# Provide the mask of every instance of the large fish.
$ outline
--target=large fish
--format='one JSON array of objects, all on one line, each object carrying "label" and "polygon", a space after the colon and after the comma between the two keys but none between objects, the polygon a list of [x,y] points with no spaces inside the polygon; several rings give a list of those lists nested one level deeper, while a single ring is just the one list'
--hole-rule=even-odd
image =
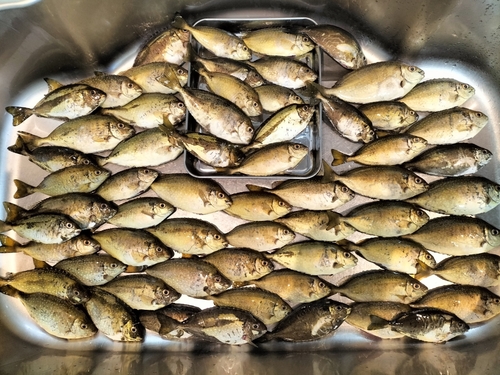
[{"label": "large fish", "polygon": [[251,192],[242,192],[231,195],[232,205],[224,210],[227,214],[249,221],[262,221],[273,220],[285,215],[292,210],[292,206],[277,195],[267,192],[249,191]]},{"label": "large fish", "polygon": [[400,131],[418,120],[419,116],[416,111],[410,108],[404,103],[395,101],[382,101],[380,102],[375,102],[362,105],[358,108],[371,122],[373,127],[378,130],[393,132]]},{"label": "large fish", "polygon": [[161,198],[153,197],[140,197],[126,202],[120,205],[116,214],[107,221],[108,223],[119,227],[123,227],[139,229],[147,228],[155,226],[159,224],[175,212],[175,208],[170,204]]},{"label": "large fish", "polygon": [[227,240],[232,247],[245,247],[259,251],[272,251],[285,245],[294,240],[295,234],[292,230],[288,229],[285,225],[270,221],[261,221],[257,222],[251,222],[242,224],[237,226],[230,231],[226,235]]},{"label": "large fish", "polygon": [[96,191],[96,194],[109,201],[128,199],[141,194],[147,190],[159,175],[157,171],[147,168],[131,168],[120,171],[114,174],[101,184]]},{"label": "large fish", "polygon": [[274,113],[290,105],[295,104],[304,104],[304,100],[291,89],[281,86],[273,84],[267,84],[255,88],[255,90],[259,96],[259,100],[262,106],[263,110],[272,113]]}]

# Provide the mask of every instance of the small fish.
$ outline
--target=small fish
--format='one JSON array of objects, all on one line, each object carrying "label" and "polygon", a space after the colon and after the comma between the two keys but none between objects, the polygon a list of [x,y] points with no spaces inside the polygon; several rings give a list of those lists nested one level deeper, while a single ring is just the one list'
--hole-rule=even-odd
[{"label": "small fish", "polygon": [[112,257],[106,254],[91,254],[87,255],[64,259],[58,262],[54,266],[54,268],[62,270],[70,274],[82,284],[88,286],[96,286],[105,284],[124,272],[127,267],[127,265]]},{"label": "small fish", "polygon": [[285,225],[270,221],[260,221],[256,222],[251,222],[238,225],[229,232],[226,235],[227,240],[232,247],[246,247],[250,249],[263,252],[264,251],[271,251],[280,248],[294,240],[295,234],[292,230],[288,229]]},{"label": "small fish", "polygon": [[266,257],[276,262],[289,269],[311,275],[333,275],[344,271],[357,265],[357,258],[349,251],[340,246],[333,243],[314,241],[304,241],[287,245],[270,254],[266,254]]},{"label": "small fish", "polygon": [[249,60],[251,57],[251,51],[242,40],[233,34],[221,29],[207,26],[198,26],[194,27],[189,25],[188,24],[179,13],[176,13],[172,26],[176,28],[189,31],[196,41],[216,56],[230,58],[236,60]]},{"label": "small fish", "polygon": [[143,341],[144,335],[144,329],[135,315],[123,302],[113,295],[103,290],[94,287],[90,290],[91,294],[91,298],[85,303],[85,307],[88,313],[98,330],[113,341],[130,342],[139,342]]},{"label": "small fish", "polygon": [[357,302],[367,302],[384,301],[404,303],[410,303],[415,301],[424,296],[427,291],[427,287],[417,280],[406,274],[397,272],[382,270],[370,270],[353,275],[339,286],[332,286],[332,294],[339,293]]},{"label": "small fish", "polygon": [[185,60],[187,55],[189,42],[191,34],[187,30],[183,30],[174,28],[170,28],[148,42],[139,51],[134,62],[134,67],[156,62],[166,62],[177,65],[181,65]]},{"label": "small fish", "polygon": [[110,224],[120,227],[142,229],[156,226],[173,214],[176,209],[172,205],[160,198],[154,197],[141,197],[126,202],[120,205],[116,214],[107,221]]},{"label": "small fish", "polygon": [[421,137],[427,140],[429,145],[439,145],[452,144],[467,140],[474,137],[484,128],[488,121],[488,116],[481,112],[462,107],[458,107],[450,109],[432,113],[411,125],[404,133]]},{"label": "small fish", "polygon": [[347,69],[359,69],[367,64],[366,58],[358,42],[352,34],[341,28],[333,25],[325,24],[309,26],[303,29],[302,32],[309,36],[322,50],[343,67]]},{"label": "small fish", "polygon": [[427,141],[423,138],[406,134],[400,134],[396,135],[390,135],[374,140],[358,149],[353,155],[346,155],[336,150],[332,149],[333,160],[332,165],[334,166],[342,164],[346,162],[354,162],[365,165],[397,165],[402,164],[411,160],[423,152],[427,145]]},{"label": "small fish", "polygon": [[218,183],[210,179],[198,179],[187,174],[160,174],[150,187],[158,196],[171,204],[175,207],[185,211],[200,214],[206,214],[224,210],[230,207],[232,203],[231,198]]},{"label": "small fish", "polygon": [[373,127],[378,130],[393,132],[396,132],[404,129],[418,120],[419,116],[416,111],[410,108],[405,103],[394,101],[383,101],[379,102],[375,102],[362,105],[358,108],[371,122]]},{"label": "small fish", "polygon": [[151,311],[145,310],[139,312],[139,319],[142,325],[147,329],[153,331],[157,333],[163,338],[169,340],[183,340],[191,337],[193,335],[185,331],[178,321],[168,316],[161,313],[157,310]]},{"label": "small fish", "polygon": [[428,174],[446,177],[456,177],[475,173],[480,169],[491,161],[492,157],[492,153],[486,149],[472,144],[462,143],[448,145],[436,146],[424,152],[408,163],[404,165],[406,168]]},{"label": "small fish", "polygon": [[128,265],[135,266],[149,266],[169,259],[173,256],[173,252],[165,246],[155,237],[149,233],[142,230],[122,228],[111,228],[94,233],[92,237],[100,243],[102,250],[115,258]]},{"label": "small fish", "polygon": [[219,294],[206,297],[210,300],[214,302],[215,306],[222,307],[232,307],[247,311],[266,325],[271,325],[276,323],[283,319],[292,312],[292,308],[282,299],[277,294],[258,288],[247,287],[243,288],[235,288],[227,290]]},{"label": "small fish", "polygon": [[351,307],[345,304],[329,299],[325,299],[300,306],[278,323],[278,325],[269,333],[262,337],[261,341],[275,340],[279,340],[291,342],[304,342],[318,340],[333,335],[334,333],[345,320],[351,312]]},{"label": "small fish", "polygon": [[168,261],[163,262],[146,269],[146,273],[163,281],[180,293],[192,297],[205,297],[213,294],[217,294],[227,289],[231,286],[231,282],[219,272],[215,266],[203,260],[195,258],[175,258]]},{"label": "small fish", "polygon": [[70,120],[64,123],[55,128],[50,134],[45,137],[41,137],[25,132],[18,132],[19,135],[30,150],[43,146],[54,146],[67,147],[85,153],[97,153],[110,150],[117,146],[120,142],[134,135],[135,131],[133,127],[109,116],[93,115],[89,115]]},{"label": "small fish", "polygon": [[253,52],[269,56],[301,56],[314,49],[315,45],[309,38],[308,36],[300,33],[293,33],[282,28],[264,28],[262,29],[254,30],[243,34],[242,39],[244,42]]},{"label": "small fish", "polygon": [[172,218],[146,230],[162,241],[167,246],[178,252],[183,254],[202,255],[206,255],[227,247],[228,243],[224,234],[212,223],[198,219],[192,218]]},{"label": "small fish", "polygon": [[349,251],[354,251],[367,260],[389,270],[405,273],[413,275],[418,273],[424,269],[431,269],[436,266],[436,262],[433,256],[422,246],[414,241],[398,238],[370,238],[358,243],[348,243],[344,245]]},{"label": "small fish", "polygon": [[213,265],[227,278],[233,282],[238,282],[240,283],[253,280],[258,279],[270,273],[274,270],[274,266],[272,262],[268,260],[264,254],[260,252],[246,248],[225,248],[212,253],[204,257],[203,260]]},{"label": "small fish", "polygon": [[421,81],[424,77],[424,73],[420,68],[397,61],[385,61],[366,65],[345,75],[330,89],[324,89],[325,95],[333,95],[347,102],[361,104],[383,101],[389,101],[403,97]]},{"label": "small fish", "polygon": [[475,90],[471,85],[452,79],[432,79],[420,83],[413,88],[409,93],[399,100],[407,105],[415,111],[434,112],[449,109],[463,104],[475,94]]},{"label": "small fish", "polygon": [[179,322],[182,322],[188,319],[188,318],[201,311],[202,309],[199,307],[191,305],[178,303],[173,303],[168,305],[161,309],[156,311],[161,314],[171,318]]},{"label": "small fish", "polygon": [[158,176],[160,172],[147,168],[131,168],[116,173],[111,176],[96,190],[96,194],[109,201],[119,200],[132,198],[143,193],[148,189]]},{"label": "small fish", "polygon": [[491,319],[500,313],[500,297],[485,288],[477,286],[455,285],[448,285],[437,287],[430,290],[427,294],[417,301],[410,304],[411,308],[433,308],[442,310],[454,314],[468,324],[482,322]]},{"label": "small fish", "polygon": [[13,116],[13,125],[17,126],[33,115],[44,117],[62,119],[68,120],[87,115],[91,113],[105,101],[106,95],[103,91],[83,84],[71,84],[62,86],[58,85],[52,90],[51,79],[45,79],[49,86],[49,93],[44,96],[33,108],[29,108],[13,106],[6,107],[6,111]]},{"label": "small fish", "polygon": [[166,62],[152,62],[142,65],[133,67],[125,71],[119,73],[120,75],[128,77],[142,88],[143,93],[152,93],[175,94],[177,91],[164,85],[160,81],[164,73],[165,67],[166,65],[170,65],[174,69],[180,83],[183,87],[187,84],[188,76],[187,70],[180,66]]},{"label": "small fish", "polygon": [[405,235],[402,237],[413,240],[419,243],[429,250],[444,254],[459,256],[476,254],[486,252],[500,245],[500,230],[483,220],[478,218],[458,216],[446,216],[434,218],[417,231],[411,234]]},{"label": "small fish", "polygon": [[292,90],[288,88],[281,86],[273,84],[267,84],[254,88],[257,93],[261,104],[264,111],[274,113],[290,105],[295,104],[304,104],[304,100]]},{"label": "small fish", "polygon": [[242,192],[231,195],[232,205],[224,210],[227,214],[249,221],[267,221],[276,219],[287,214],[292,210],[292,206],[278,196],[268,192],[261,192],[251,191],[249,192]]}]

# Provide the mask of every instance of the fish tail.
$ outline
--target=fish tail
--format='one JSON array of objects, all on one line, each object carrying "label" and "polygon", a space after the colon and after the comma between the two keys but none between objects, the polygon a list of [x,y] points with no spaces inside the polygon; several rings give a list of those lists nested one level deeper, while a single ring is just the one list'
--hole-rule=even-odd
[{"label": "fish tail", "polygon": [[382,329],[388,326],[390,322],[386,320],[375,315],[370,315],[369,317],[370,319],[370,323],[367,328],[367,330],[375,330]]},{"label": "fish tail", "polygon": [[142,272],[148,267],[146,266],[134,266],[128,265],[126,269],[125,268],[124,273],[135,273]]},{"label": "fish tail", "polygon": [[[18,134],[24,144],[27,148],[28,150],[32,150],[37,147],[39,146],[39,142],[42,138],[30,133],[20,131]],[[17,145],[17,140],[16,143]]]},{"label": "fish tail", "polygon": [[34,114],[34,113],[33,109],[28,108],[24,107],[8,106],[7,108],[6,106],[6,111],[13,116],[13,126],[17,126],[24,122],[27,119]]},{"label": "fish tail", "polygon": [[251,184],[247,184],[246,187],[249,191],[263,191],[267,188],[260,186]]},{"label": "fish tail", "polygon": [[158,78],[158,81],[164,85],[171,88],[172,89],[180,92],[182,91],[182,87],[177,76],[176,77],[175,71],[173,67],[169,65],[165,65],[165,68],[162,76]]},{"label": "fish tail", "polygon": [[189,32],[191,28],[187,23],[180,13],[176,12],[175,15],[174,19],[172,22],[172,27],[179,29],[188,30]]},{"label": "fish tail", "polygon": [[4,222],[11,223],[26,215],[27,211],[23,208],[15,204],[8,202],[4,202],[3,205],[7,214],[7,216]]},{"label": "fish tail", "polygon": [[30,195],[34,193],[34,187],[20,180],[14,178],[14,182],[17,188],[17,190],[14,195],[14,198],[19,199],[17,198],[22,198]]},{"label": "fish tail", "polygon": [[414,276],[417,280],[421,280],[430,276],[434,274],[433,269],[424,263],[420,261],[417,261],[417,272]]},{"label": "fish tail", "polygon": [[200,62],[199,56],[196,52],[194,48],[191,43],[188,43],[187,50],[187,52],[185,56],[185,62]]},{"label": "fish tail", "polygon": [[102,167],[108,163],[108,158],[106,157],[101,156],[97,155],[92,156],[94,157],[97,165],[101,167]]},{"label": "fish tail", "polygon": [[348,161],[348,158],[349,156],[337,150],[333,149],[331,151],[333,158],[333,162],[332,160],[331,166],[337,166],[342,164]]},{"label": "fish tail", "polygon": [[44,78],[44,81],[47,83],[48,87],[48,91],[49,93],[63,86],[63,84],[53,79],[49,78]]},{"label": "fish tail", "polygon": [[178,147],[183,147],[184,145],[182,141],[181,136],[175,129],[174,126],[168,118],[168,114],[164,114],[163,117],[163,124],[159,124],[159,128],[167,137],[169,141],[170,142],[174,145]]},{"label": "fish tail", "polygon": [[[11,238],[5,235],[1,234],[0,235],[0,244],[4,247],[14,248],[18,248],[20,245],[18,242]],[[20,250],[16,250],[14,251],[7,251],[10,252],[17,252]]]},{"label": "fish tail", "polygon": [[[8,231],[12,229],[12,226],[4,221],[0,220],[0,233],[3,233]],[[5,246],[5,245],[1,239],[0,238],[0,242]],[[7,237],[5,236],[1,235],[3,236],[1,237]]]},{"label": "fish tail", "polygon": [[27,156],[29,155],[29,151],[27,146],[22,137],[18,136],[14,145],[8,147],[7,149],[12,152],[22,155]]},{"label": "fish tail", "polygon": [[39,269],[48,268],[52,268],[49,264],[44,261],[38,260],[34,258],[33,259],[33,263],[35,268]]},{"label": "fish tail", "polygon": [[327,181],[334,181],[338,180],[338,176],[339,177],[332,169],[328,163],[324,160],[322,161],[323,167],[323,178]]},{"label": "fish tail", "polygon": [[0,287],[0,293],[2,293],[11,297],[17,298],[20,296],[20,292],[14,288],[9,285],[4,285]]}]

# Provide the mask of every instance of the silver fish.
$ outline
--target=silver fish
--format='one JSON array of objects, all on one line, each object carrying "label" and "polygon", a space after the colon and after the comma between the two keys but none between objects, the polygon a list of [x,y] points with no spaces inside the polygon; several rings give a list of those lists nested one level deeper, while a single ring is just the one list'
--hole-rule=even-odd
[{"label": "silver fish", "polygon": [[104,183],[100,185],[96,192],[100,196],[109,201],[119,200],[132,198],[143,193],[148,189],[158,176],[158,172],[148,168],[131,168],[116,173],[107,179]]},{"label": "silver fish", "polygon": [[190,31],[175,28],[171,28],[149,41],[140,50],[137,55],[133,65],[138,66],[156,62],[166,62],[178,65],[183,64],[187,57],[189,41],[191,36]]}]

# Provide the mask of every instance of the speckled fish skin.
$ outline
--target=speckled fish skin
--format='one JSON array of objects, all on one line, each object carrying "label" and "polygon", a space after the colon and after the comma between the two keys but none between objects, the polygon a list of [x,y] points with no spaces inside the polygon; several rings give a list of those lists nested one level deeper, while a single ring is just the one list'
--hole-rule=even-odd
[{"label": "speckled fish skin", "polygon": [[180,66],[166,62],[153,62],[142,65],[133,67],[125,71],[120,72],[119,74],[128,77],[142,88],[143,93],[152,93],[175,94],[177,91],[163,84],[159,81],[163,75],[166,65],[170,65],[174,70],[180,83],[183,87],[187,84],[188,74],[187,70]]},{"label": "speckled fish skin", "polygon": [[392,237],[412,233],[419,229],[429,221],[429,216],[417,206],[403,201],[375,201],[358,206],[352,210],[345,216],[339,219],[361,232],[372,235],[383,237]]},{"label": "speckled fish skin", "polygon": [[407,94],[399,100],[407,105],[415,111],[432,112],[449,109],[463,104],[475,94],[475,89],[470,85],[454,79],[444,78],[439,79],[433,79],[422,82],[417,85]]},{"label": "speckled fish skin", "polygon": [[99,242],[104,251],[115,258],[128,265],[135,266],[150,266],[164,261],[170,259],[173,255],[172,250],[162,244],[156,237],[145,231],[136,229],[118,228],[110,228],[95,233],[91,236]]},{"label": "speckled fish skin", "polygon": [[304,241],[287,245],[270,254],[266,254],[266,257],[276,262],[289,269],[311,275],[333,275],[344,271],[353,267],[357,264],[357,258],[349,251],[338,245],[333,243],[314,241]]},{"label": "speckled fish skin", "polygon": [[134,135],[135,131],[133,127],[118,120],[110,116],[94,115],[89,115],[67,121],[55,128],[50,134],[45,137],[39,137],[29,133],[23,132],[18,133],[29,149],[45,146],[56,146],[67,147],[85,153],[97,153],[110,150],[117,146],[120,142]]},{"label": "speckled fish skin", "polygon": [[277,195],[267,192],[250,191],[237,193],[231,195],[232,205],[224,210],[227,214],[249,221],[266,221],[276,219],[289,213],[292,209],[291,205]]},{"label": "speckled fish skin", "polygon": [[156,62],[166,62],[178,65],[184,63],[187,55],[188,47],[191,34],[187,30],[183,30],[175,28],[170,28],[151,40],[147,42],[147,44],[141,48],[137,55],[133,65],[138,66]]},{"label": "speckled fish skin", "polygon": [[265,324],[270,325],[277,323],[292,312],[292,308],[280,297],[276,294],[259,288],[246,287],[244,288],[236,288],[230,289],[219,294],[208,297],[216,306],[223,307],[231,307],[241,309],[249,312],[255,317]]},{"label": "speckled fish skin", "polygon": [[428,174],[446,177],[456,177],[464,175],[474,174],[480,169],[491,161],[493,154],[488,150],[473,144],[463,143],[456,144],[437,146],[426,151],[405,165],[406,168]]},{"label": "speckled fish skin", "polygon": [[232,202],[230,197],[218,183],[210,179],[198,179],[187,174],[161,174],[150,187],[158,196],[171,204],[175,207],[185,211],[200,214],[208,214],[226,209],[231,206]]},{"label": "speckled fish skin", "polygon": [[485,126],[488,122],[488,116],[481,112],[461,107],[458,107],[432,113],[411,125],[404,133],[421,137],[427,140],[430,145],[434,145],[453,144],[470,139],[477,135]]},{"label": "speckled fish skin", "polygon": [[407,202],[413,203],[427,210],[442,214],[455,215],[475,215],[488,212],[500,204],[500,185],[484,177],[478,176],[471,176],[469,177],[451,177],[441,180],[436,181],[430,184],[429,190],[415,197],[408,199]]},{"label": "speckled fish skin", "polygon": [[303,99],[292,90],[288,88],[281,86],[273,84],[266,84],[255,88],[255,90],[259,96],[259,100],[262,106],[263,110],[267,112],[274,113],[290,105],[295,104],[304,104]]},{"label": "speckled fish skin", "polygon": [[362,105],[358,108],[364,115],[368,117],[371,122],[373,127],[378,130],[391,131],[399,131],[416,122],[419,118],[419,116],[416,111],[410,108],[405,104],[401,102],[391,101],[382,101],[380,102],[375,102]]},{"label": "speckled fish skin", "polygon": [[261,339],[265,341],[276,339],[291,342],[304,342],[318,340],[332,335],[345,320],[351,312],[351,307],[342,303],[328,299],[322,300],[303,305],[299,307],[278,323],[271,333],[268,333]]},{"label": "speckled fish skin", "polygon": [[159,175],[159,172],[148,168],[130,168],[116,173],[109,177],[96,191],[97,194],[109,201],[128,199],[139,195],[148,190],[151,185]]},{"label": "speckled fish skin", "polygon": [[241,224],[233,228],[230,232],[226,233],[226,237],[230,245],[234,247],[246,247],[258,251],[271,251],[283,247],[295,239],[295,233],[286,226],[276,222],[268,221],[263,221],[259,222],[252,222]]},{"label": "speckled fish skin", "polygon": [[333,294],[339,293],[357,302],[367,302],[384,301],[406,303],[410,303],[415,301],[424,296],[427,291],[427,287],[417,280],[406,274],[397,272],[382,270],[369,270],[353,275],[339,286],[332,287]]},{"label": "speckled fish skin", "polygon": [[309,36],[319,47],[333,59],[342,66],[347,69],[359,69],[367,64],[366,58],[358,42],[351,33],[339,27],[327,24],[322,24],[320,25],[308,26],[301,31]]},{"label": "speckled fish skin", "polygon": [[303,55],[315,48],[315,44],[309,39],[307,35],[299,33],[293,33],[281,28],[264,28],[262,29],[254,30],[244,34],[242,38],[245,43],[253,52],[269,56],[298,56]]},{"label": "speckled fish skin", "polygon": [[174,207],[163,199],[155,197],[140,197],[126,202],[120,205],[116,214],[107,221],[110,224],[120,227],[142,229],[156,226],[166,219],[175,212],[175,207]]},{"label": "speckled fish skin", "polygon": [[396,237],[394,238],[370,238],[358,243],[349,243],[344,246],[350,251],[355,251],[365,259],[378,265],[386,269],[393,271],[401,272],[413,275],[423,269],[423,265],[433,269],[437,264],[433,256],[421,245],[413,241]]},{"label": "speckled fish skin", "polygon": [[203,260],[195,258],[175,258],[168,261],[163,262],[146,269],[146,273],[163,281],[180,293],[192,297],[205,297],[213,294],[217,294],[227,289],[231,286],[231,282],[219,272],[215,266]]},{"label": "speckled fish skin", "polygon": [[382,101],[390,101],[404,96],[420,82],[424,77],[424,73],[420,68],[397,61],[385,61],[367,65],[351,72],[342,77],[331,89],[324,89],[326,95],[333,95],[347,102],[361,104]]},{"label": "speckled fish skin", "polygon": [[411,239],[421,244],[429,250],[444,254],[457,256],[477,254],[489,251],[500,245],[500,230],[480,218],[476,218],[461,216],[445,216],[432,219],[424,226],[414,233],[402,236],[405,238]]},{"label": "speckled fish skin", "polygon": [[245,282],[259,279],[270,273],[274,270],[274,265],[263,253],[253,250],[245,248],[226,248],[212,253],[204,257],[203,260],[215,266],[225,277],[234,282]]},{"label": "speckled fish skin", "polygon": [[477,286],[455,285],[447,285],[431,289],[424,297],[409,305],[414,308],[434,308],[449,312],[455,315],[467,323],[479,323],[491,319],[500,313],[500,297],[485,288]]},{"label": "speckled fish skin", "polygon": [[213,224],[207,221],[194,218],[172,218],[162,222],[156,226],[146,229],[167,246],[178,252],[183,254],[200,255],[207,255],[213,252],[227,247],[228,243],[224,234]]}]

